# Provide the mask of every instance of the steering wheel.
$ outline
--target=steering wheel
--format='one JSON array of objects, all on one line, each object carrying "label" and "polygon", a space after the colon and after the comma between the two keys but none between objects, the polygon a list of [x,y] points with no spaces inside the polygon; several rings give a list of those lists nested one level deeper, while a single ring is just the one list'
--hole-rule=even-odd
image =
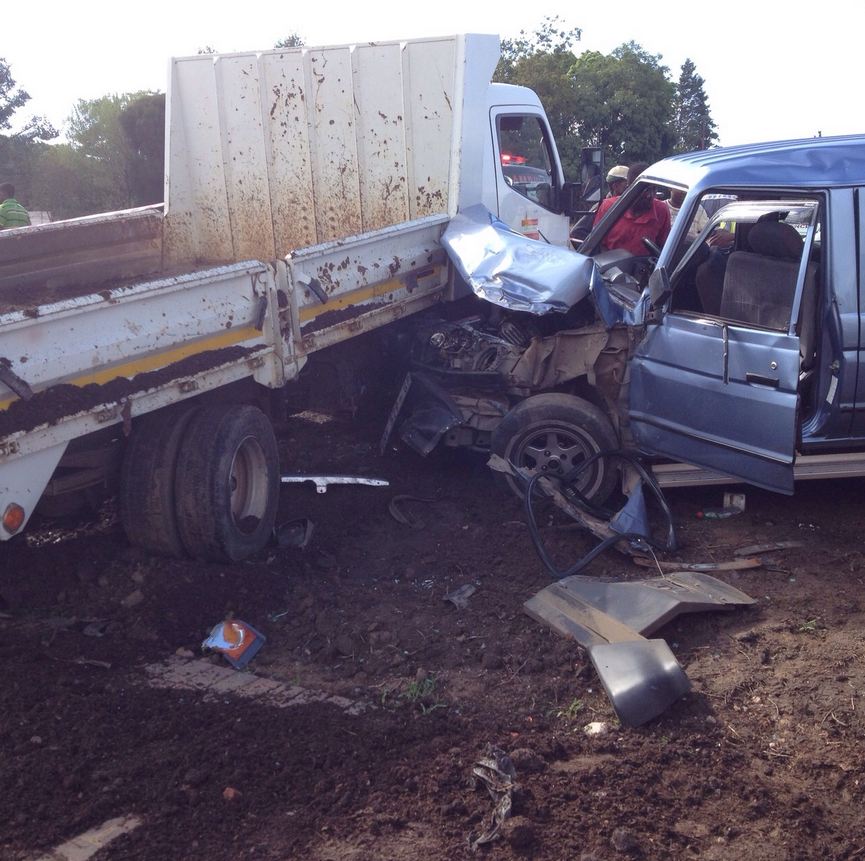
[{"label": "steering wheel", "polygon": [[642,242],[653,256],[656,257],[660,256],[661,250],[659,246],[647,237],[642,237]]}]

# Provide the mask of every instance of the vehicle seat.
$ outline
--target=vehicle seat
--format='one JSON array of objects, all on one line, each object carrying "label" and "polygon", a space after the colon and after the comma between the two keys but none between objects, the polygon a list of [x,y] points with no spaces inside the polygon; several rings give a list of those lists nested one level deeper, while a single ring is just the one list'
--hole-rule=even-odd
[{"label": "vehicle seat", "polygon": [[[803,247],[803,239],[791,225],[775,221],[765,221],[754,224],[747,238],[752,251],[736,251],[730,254],[725,274],[719,316],[735,321],[776,330],[788,330]],[[813,362],[816,327],[816,263],[808,262],[801,308],[799,332],[802,370],[807,370]]]}]

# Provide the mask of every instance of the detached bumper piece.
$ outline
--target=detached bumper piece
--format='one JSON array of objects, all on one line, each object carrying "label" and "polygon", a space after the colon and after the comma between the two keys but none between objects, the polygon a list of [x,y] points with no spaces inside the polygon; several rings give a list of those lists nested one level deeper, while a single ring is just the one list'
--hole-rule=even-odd
[{"label": "detached bumper piece", "polygon": [[584,647],[622,724],[631,727],[639,726],[657,717],[692,688],[690,681],[665,641],[645,637],[682,613],[730,609],[755,603],[753,598],[709,575],[691,572],[678,572],[665,577],[635,582],[602,582],[594,578],[574,576],[553,583],[525,602],[524,609],[529,616]]}]

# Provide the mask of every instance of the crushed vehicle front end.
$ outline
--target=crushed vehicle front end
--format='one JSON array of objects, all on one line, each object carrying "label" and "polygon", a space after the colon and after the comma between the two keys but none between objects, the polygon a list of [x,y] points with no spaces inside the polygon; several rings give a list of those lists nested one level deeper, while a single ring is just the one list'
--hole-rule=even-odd
[{"label": "crushed vehicle front end", "polygon": [[[640,300],[637,286],[610,290],[606,279],[621,281],[624,276],[609,260],[605,276],[595,260],[574,252],[528,239],[506,227],[481,207],[475,207],[453,219],[443,240],[454,266],[473,293],[456,306],[465,313],[446,320],[441,316],[420,316],[412,327],[408,378],[388,424],[408,446],[426,455],[439,443],[498,454],[530,470],[561,475],[601,450],[619,447],[618,407],[633,335],[625,321],[633,321]],[[611,492],[613,471],[598,463],[583,482],[583,490]],[[556,403],[533,401],[539,395],[559,398]],[[508,422],[519,405],[530,405]]]}]

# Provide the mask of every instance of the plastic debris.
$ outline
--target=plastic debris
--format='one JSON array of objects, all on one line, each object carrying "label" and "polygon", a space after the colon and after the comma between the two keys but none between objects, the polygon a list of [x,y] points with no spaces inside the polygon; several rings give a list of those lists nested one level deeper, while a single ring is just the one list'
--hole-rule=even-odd
[{"label": "plastic debris", "polygon": [[717,520],[729,518],[741,514],[740,510],[733,508],[707,508],[699,511],[696,514],[697,519],[706,520]]},{"label": "plastic debris", "polygon": [[723,499],[723,505],[719,508],[706,508],[697,512],[696,517],[699,519],[724,519],[736,516],[743,513],[745,509],[746,499],[745,494],[741,493],[725,493]]},{"label": "plastic debris", "polygon": [[278,525],[274,529],[274,539],[280,548],[294,547],[302,549],[309,544],[315,527],[313,522],[308,518],[301,518]]},{"label": "plastic debris", "polygon": [[601,721],[587,723],[584,728],[584,733],[589,736],[599,736],[606,735],[609,731],[609,724]]},{"label": "plastic debris", "polygon": [[266,641],[265,636],[248,624],[239,620],[227,620],[214,626],[210,634],[202,643],[202,648],[220,652],[235,669],[243,669],[259,651]]},{"label": "plastic debris", "polygon": [[388,510],[389,514],[399,523],[415,528],[424,528],[425,524],[421,519],[412,516],[405,511],[402,504],[408,502],[433,503],[439,500],[435,497],[423,497],[404,494],[395,496],[389,501]]},{"label": "plastic debris", "polygon": [[444,600],[450,602],[459,609],[465,609],[468,605],[468,599],[476,592],[476,587],[471,584],[464,584],[444,596]]},{"label": "plastic debris", "polygon": [[493,746],[489,746],[485,757],[476,762],[472,769],[476,784],[484,784],[495,804],[488,827],[477,837],[470,840],[470,849],[475,852],[478,846],[491,842],[497,837],[504,822],[512,813],[513,792],[516,787],[516,770],[509,756],[503,751]]}]

